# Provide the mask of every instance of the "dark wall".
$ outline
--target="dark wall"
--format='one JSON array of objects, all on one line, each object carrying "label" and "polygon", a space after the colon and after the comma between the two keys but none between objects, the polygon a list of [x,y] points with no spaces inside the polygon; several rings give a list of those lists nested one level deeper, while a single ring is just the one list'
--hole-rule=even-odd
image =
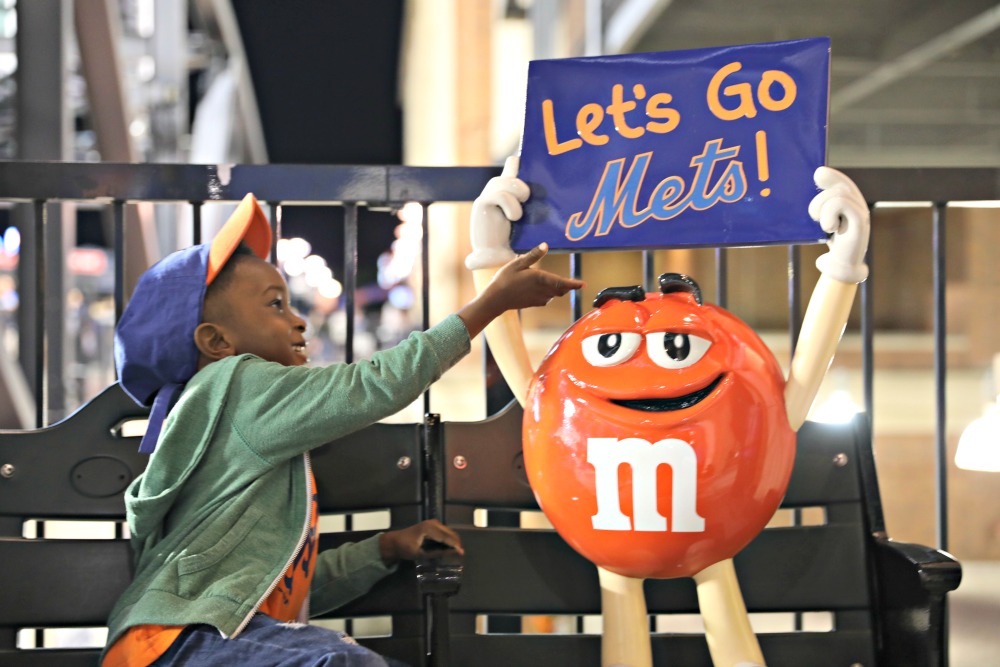
[{"label": "dark wall", "polygon": [[[404,0],[233,0],[254,84],[270,163],[399,164],[402,160],[402,117],[398,97],[398,69]],[[302,236],[310,241],[316,253],[325,257],[338,278],[343,278],[342,210],[328,207],[286,207],[282,220],[284,237]],[[391,245],[398,220],[389,213],[362,211],[359,220],[359,286],[374,283],[376,258]]]},{"label": "dark wall", "polygon": [[281,163],[393,164],[401,162],[401,115],[397,92],[399,53],[404,0],[234,0],[233,4],[241,30],[263,124],[270,162]]}]

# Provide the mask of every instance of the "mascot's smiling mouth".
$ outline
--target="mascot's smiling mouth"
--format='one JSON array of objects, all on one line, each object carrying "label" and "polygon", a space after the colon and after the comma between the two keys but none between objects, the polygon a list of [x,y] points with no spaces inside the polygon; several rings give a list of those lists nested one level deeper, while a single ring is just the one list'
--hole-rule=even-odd
[{"label": "mascot's smiling mouth", "polygon": [[631,409],[650,412],[673,411],[688,408],[698,403],[708,396],[719,384],[724,377],[721,375],[704,388],[682,396],[666,398],[652,398],[621,400],[611,400],[612,403]]}]

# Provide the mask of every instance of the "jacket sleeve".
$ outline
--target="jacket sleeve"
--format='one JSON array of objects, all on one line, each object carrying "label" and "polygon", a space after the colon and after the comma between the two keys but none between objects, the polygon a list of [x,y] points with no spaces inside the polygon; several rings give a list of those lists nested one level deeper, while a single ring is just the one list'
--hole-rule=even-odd
[{"label": "jacket sleeve", "polygon": [[349,364],[341,363],[319,368],[289,367],[248,356],[235,372],[224,412],[237,436],[264,462],[272,465],[305,452],[390,416],[412,403],[435,381],[470,350],[470,339],[463,322],[456,315],[452,315],[427,331],[414,333],[395,347],[377,353],[370,359]]},{"label": "jacket sleeve", "polygon": [[372,586],[387,575],[395,571],[397,566],[386,567],[381,559],[378,543],[380,534],[355,543],[347,543],[336,548],[322,551],[318,555],[310,592],[310,614],[314,616],[331,611],[367,593]]}]

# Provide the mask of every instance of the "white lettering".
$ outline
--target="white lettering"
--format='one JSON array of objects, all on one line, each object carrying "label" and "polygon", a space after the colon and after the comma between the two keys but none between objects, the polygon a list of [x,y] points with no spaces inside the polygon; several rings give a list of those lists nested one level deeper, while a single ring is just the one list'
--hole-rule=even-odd
[{"label": "white lettering", "polygon": [[[678,439],[665,439],[652,444],[642,438],[588,438],[587,461],[595,468],[595,489],[598,511],[592,518],[592,525],[595,530],[667,531],[671,529],[666,517],[661,515],[657,507],[657,470],[659,465],[664,464],[671,466],[673,475],[671,523],[673,532],[704,532],[705,520],[696,513],[697,485],[697,456],[690,444]],[[621,464],[628,464],[632,469],[633,520],[622,512],[619,498],[618,471]]]}]

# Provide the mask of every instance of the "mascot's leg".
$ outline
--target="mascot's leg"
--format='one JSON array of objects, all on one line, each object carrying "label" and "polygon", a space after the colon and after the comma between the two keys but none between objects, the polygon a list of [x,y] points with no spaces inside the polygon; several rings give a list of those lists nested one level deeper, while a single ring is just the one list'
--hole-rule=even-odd
[{"label": "mascot's leg", "polygon": [[648,618],[643,588],[643,580],[619,575],[598,567],[602,601],[603,630],[602,643],[602,667],[652,667],[652,659]]},{"label": "mascot's leg", "polygon": [[732,559],[727,559],[706,568],[694,576],[701,613],[706,630],[706,637],[715,667],[749,667],[755,665],[764,666],[764,660],[756,638],[751,628],[745,606],[736,576]]}]

